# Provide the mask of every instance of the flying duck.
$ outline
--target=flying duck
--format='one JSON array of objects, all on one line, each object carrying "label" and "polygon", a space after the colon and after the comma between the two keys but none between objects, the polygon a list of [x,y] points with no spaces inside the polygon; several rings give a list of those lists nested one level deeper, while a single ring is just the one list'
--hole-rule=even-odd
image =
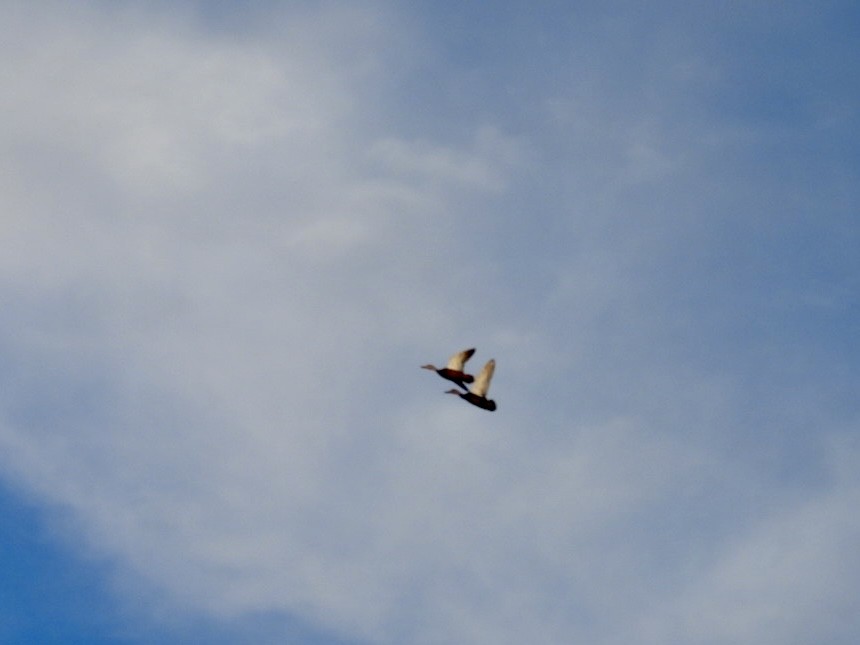
[{"label": "flying duck", "polygon": [[495,360],[491,359],[485,365],[475,380],[469,391],[465,393],[455,389],[448,390],[446,393],[455,394],[474,405],[489,411],[496,411],[496,402],[485,397],[487,393],[495,368]]},{"label": "flying duck", "polygon": [[470,383],[474,381],[474,377],[464,372],[464,365],[475,352],[475,348],[471,348],[459,352],[453,355],[448,361],[445,367],[440,369],[431,364],[421,366],[422,368],[434,371],[442,377],[455,383],[465,390],[467,389],[465,383]]}]

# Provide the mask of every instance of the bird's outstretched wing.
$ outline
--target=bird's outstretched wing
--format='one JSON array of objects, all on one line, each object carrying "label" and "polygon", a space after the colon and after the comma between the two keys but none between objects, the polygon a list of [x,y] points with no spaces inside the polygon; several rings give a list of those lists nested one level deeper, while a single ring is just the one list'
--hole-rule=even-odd
[{"label": "bird's outstretched wing", "polygon": [[491,358],[484,366],[471,387],[470,392],[481,397],[486,397],[495,368],[495,360]]},{"label": "bird's outstretched wing", "polygon": [[471,348],[459,352],[453,355],[449,360],[446,367],[451,370],[462,372],[465,364],[474,353],[476,348]]}]

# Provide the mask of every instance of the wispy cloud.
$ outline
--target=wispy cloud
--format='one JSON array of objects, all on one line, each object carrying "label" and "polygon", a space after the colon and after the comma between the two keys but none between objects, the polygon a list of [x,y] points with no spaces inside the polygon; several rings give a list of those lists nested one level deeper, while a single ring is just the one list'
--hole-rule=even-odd
[{"label": "wispy cloud", "polygon": [[[3,213],[0,457],[3,476],[73,517],[66,540],[111,562],[121,598],[139,586],[149,610],[251,623],[260,615],[273,641],[290,616],[355,642],[799,642],[856,636],[857,567],[848,545],[857,540],[855,450],[849,447],[858,412],[848,393],[858,376],[846,358],[827,368],[831,346],[852,341],[833,323],[828,341],[794,344],[810,310],[810,284],[821,284],[831,322],[847,320],[857,261],[842,253],[822,273],[811,275],[834,237],[818,237],[800,269],[784,264],[808,230],[858,232],[842,215],[857,188],[820,183],[780,195],[792,165],[781,162],[754,180],[745,173],[782,156],[732,137],[750,124],[694,114],[734,69],[709,46],[694,55],[681,35],[642,63],[642,94],[596,80],[582,62],[562,72],[592,85],[527,82],[536,95],[453,128],[428,128],[428,113],[411,121],[393,86],[414,64],[418,25],[388,8],[275,10],[257,8],[243,29],[228,36],[219,27],[226,15],[109,10],[93,5],[47,13],[19,5],[2,27],[16,55],[2,57]],[[493,416],[441,395],[442,382],[416,368],[469,343],[500,363],[493,387],[500,409]],[[829,195],[825,224],[794,217],[797,234],[782,237],[782,209]]]}]

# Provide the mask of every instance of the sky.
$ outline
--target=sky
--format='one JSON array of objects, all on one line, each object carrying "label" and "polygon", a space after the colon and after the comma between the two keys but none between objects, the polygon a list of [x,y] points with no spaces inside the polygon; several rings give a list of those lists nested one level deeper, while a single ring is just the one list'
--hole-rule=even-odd
[{"label": "sky", "polygon": [[[331,645],[577,643],[658,645],[856,643],[860,637],[860,168],[860,11],[853,2],[598,3],[216,2],[10,2],[0,6],[0,568],[0,641],[11,644],[288,643]],[[477,347],[470,369],[494,357],[493,414],[443,393],[450,384],[424,369],[467,347]]]}]

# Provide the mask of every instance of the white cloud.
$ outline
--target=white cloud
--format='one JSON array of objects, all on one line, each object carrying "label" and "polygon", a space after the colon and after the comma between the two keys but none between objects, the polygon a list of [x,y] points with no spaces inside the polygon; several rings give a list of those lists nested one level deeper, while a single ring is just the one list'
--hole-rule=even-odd
[{"label": "white cloud", "polygon": [[[280,14],[288,39],[271,25],[246,38],[221,38],[194,20],[67,9],[51,16],[19,8],[12,22],[18,56],[4,56],[0,71],[11,89],[2,102],[5,183],[0,194],[8,251],[0,257],[4,353],[0,464],[4,475],[72,513],[80,540],[115,563],[119,576],[144,581],[154,601],[230,619],[264,611],[285,612],[370,642],[616,642],[638,628],[671,642],[669,624],[682,624],[682,636],[706,641],[713,632],[750,640],[796,576],[820,566],[831,574],[856,526],[843,517],[857,493],[840,479],[811,503],[775,490],[715,437],[736,420],[737,382],[656,355],[647,341],[666,316],[648,308],[648,282],[632,279],[655,245],[628,231],[615,246],[590,231],[587,249],[563,258],[558,280],[534,297],[542,312],[519,311],[508,303],[530,296],[506,285],[499,256],[524,249],[520,239],[492,248],[533,225],[503,208],[525,158],[536,163],[528,137],[479,123],[457,144],[372,129],[368,115],[384,101],[373,95],[397,54],[385,54],[385,43],[406,42],[395,19],[382,11]],[[589,160],[607,182],[659,182],[684,156],[661,146],[659,132],[629,125],[609,140],[614,153]],[[441,394],[445,384],[417,367],[474,341],[480,362],[494,354],[501,364],[492,388],[501,408],[492,416]],[[811,592],[796,599],[782,635],[818,609]],[[780,508],[758,520],[745,490],[759,487]],[[734,615],[734,627],[720,625],[718,612]],[[576,118],[588,124],[599,116],[585,109]],[[567,211],[548,224],[570,226]],[[696,624],[702,605],[718,607]],[[599,189],[578,203],[599,202]],[[740,526],[746,538],[726,537]]]},{"label": "white cloud", "polygon": [[458,150],[425,142],[407,142],[396,139],[385,139],[375,144],[371,150],[371,158],[378,160],[395,175],[440,182],[447,182],[473,189],[499,191],[505,186],[505,178],[503,174],[509,164],[516,164],[525,154],[516,141],[499,133],[495,128],[485,126],[477,132],[474,148],[467,150]]},{"label": "white cloud", "polygon": [[830,642],[844,642],[857,628],[856,580],[860,572],[860,564],[853,548],[860,536],[860,526],[852,510],[857,505],[859,493],[853,473],[841,473],[834,467],[834,481],[816,494],[785,503],[779,500],[754,527],[732,537],[690,587],[677,589],[665,606],[656,606],[635,632],[642,642],[739,643],[803,643],[820,639]]},{"label": "white cloud", "polygon": [[[102,37],[117,27],[116,21],[89,13],[49,19],[20,12],[17,27],[34,29],[31,42],[4,71],[18,89],[6,102],[4,139],[15,152],[4,163],[14,174],[4,195],[11,253],[3,257],[5,291],[16,296],[16,306],[7,310],[7,341],[16,344],[2,432],[7,473],[75,512],[90,540],[155,585],[191,605],[229,614],[267,608],[318,615],[368,631],[388,603],[354,593],[356,576],[387,601],[393,590],[368,553],[350,550],[344,531],[376,533],[351,511],[351,494],[383,476],[379,466],[350,463],[354,447],[373,461],[386,436],[373,406],[385,400],[385,390],[403,379],[383,347],[413,346],[422,334],[451,334],[446,297],[457,278],[443,267],[470,263],[447,238],[440,186],[451,174],[418,183],[356,169],[368,150],[340,112],[348,67],[317,66],[324,49],[292,53],[271,45],[223,44],[186,28],[154,29],[119,21],[125,37]],[[492,152],[437,149],[441,158],[458,159],[469,182],[470,167],[497,178]],[[408,144],[390,140],[407,166],[424,163]],[[479,144],[502,145],[503,136],[478,133]],[[242,164],[273,166],[257,177]],[[356,445],[355,433],[364,434],[372,450]],[[43,73],[56,64],[59,84]]]}]

